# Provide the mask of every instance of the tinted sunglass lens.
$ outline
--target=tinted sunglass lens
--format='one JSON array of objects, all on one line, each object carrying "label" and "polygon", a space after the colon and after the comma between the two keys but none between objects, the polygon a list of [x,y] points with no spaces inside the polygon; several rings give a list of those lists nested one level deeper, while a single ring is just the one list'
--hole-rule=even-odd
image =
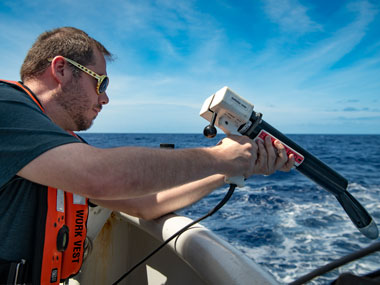
[{"label": "tinted sunglass lens", "polygon": [[105,77],[102,81],[99,87],[99,92],[100,94],[105,92],[109,83],[109,78],[107,77]]}]

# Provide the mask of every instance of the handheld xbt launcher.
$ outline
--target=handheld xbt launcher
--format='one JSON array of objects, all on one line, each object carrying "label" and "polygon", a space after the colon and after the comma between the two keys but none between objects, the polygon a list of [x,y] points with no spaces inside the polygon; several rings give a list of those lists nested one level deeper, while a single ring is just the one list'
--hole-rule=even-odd
[{"label": "handheld xbt launcher", "polygon": [[[245,135],[255,140],[264,140],[268,135],[271,139],[272,143],[277,139],[282,142],[288,154],[293,154],[295,159],[295,169],[334,195],[359,231],[367,237],[375,240],[378,236],[378,230],[375,222],[362,205],[347,191],[348,181],[342,176],[287,137],[262,119],[262,114],[254,111],[254,106],[228,88],[224,87],[208,98],[206,100],[201,108],[200,115],[211,123],[204,130],[204,135],[211,138],[215,136],[217,132],[215,126],[217,126],[227,134]],[[231,177],[225,179],[228,184],[234,184],[240,187],[244,186],[244,177]]]}]

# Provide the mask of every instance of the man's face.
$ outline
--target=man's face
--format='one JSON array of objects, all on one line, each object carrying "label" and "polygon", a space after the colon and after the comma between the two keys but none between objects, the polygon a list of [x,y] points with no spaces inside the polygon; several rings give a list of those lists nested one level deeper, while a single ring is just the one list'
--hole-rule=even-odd
[{"label": "man's face", "polygon": [[[65,110],[73,121],[75,125],[77,131],[86,130],[90,128],[94,119],[95,119],[98,112],[100,112],[102,105],[93,99],[94,95],[87,91],[81,84],[81,80],[84,75],[83,73],[80,78],[72,78],[71,82],[62,88],[62,94],[57,94],[57,101],[61,107]],[[95,97],[97,100],[97,93]]]},{"label": "man's face", "polygon": [[[97,80],[84,72],[80,72],[80,77],[72,77],[71,81],[62,87],[62,94],[57,94],[57,102],[67,113],[71,119],[73,124],[75,125],[72,130],[75,131],[88,130],[91,126],[93,121],[101,110],[103,105],[108,103],[109,100],[106,93],[97,94],[96,89]],[[103,55],[99,53],[95,53],[96,59],[96,64],[88,67],[99,74],[106,74],[106,64]]]}]

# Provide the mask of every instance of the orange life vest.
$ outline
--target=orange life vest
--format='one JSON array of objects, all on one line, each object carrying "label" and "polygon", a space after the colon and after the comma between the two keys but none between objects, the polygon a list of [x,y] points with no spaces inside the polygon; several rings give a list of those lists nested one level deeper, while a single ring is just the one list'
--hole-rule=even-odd
[{"label": "orange life vest", "polygon": [[[81,196],[58,189],[52,187],[48,187],[46,192],[47,198],[47,209],[38,209],[41,211],[45,211],[42,216],[46,217],[45,222],[44,233],[41,229],[41,239],[43,239],[43,248],[36,250],[36,256],[32,262],[33,283],[44,284],[58,284],[78,273],[82,265],[84,251],[84,247],[87,231],[88,205],[88,199]],[[12,85],[15,85],[28,94],[44,113],[45,112],[42,106],[29,90],[23,85],[17,81],[0,80],[0,82],[5,82]],[[69,132],[73,135],[77,137],[73,132]]]}]

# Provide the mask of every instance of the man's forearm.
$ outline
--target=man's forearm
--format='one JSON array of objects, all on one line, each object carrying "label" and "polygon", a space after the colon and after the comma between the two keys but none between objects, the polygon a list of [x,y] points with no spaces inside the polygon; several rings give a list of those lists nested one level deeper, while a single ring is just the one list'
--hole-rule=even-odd
[{"label": "man's forearm", "polygon": [[196,202],[224,184],[224,175],[214,175],[209,177],[167,190],[157,193],[135,198],[120,200],[96,200],[92,199],[91,202],[110,209],[119,211],[148,220],[156,218],[168,213],[178,210]]},{"label": "man's forearm", "polygon": [[103,198],[110,199],[108,193],[110,190],[116,192],[118,188],[121,193],[115,193],[115,199],[136,197],[148,194],[153,193],[201,179],[218,173],[221,169],[210,154],[210,149],[190,149],[172,150],[141,148],[123,148],[121,149],[105,150],[103,154],[104,158],[100,158],[101,161],[107,160],[109,168],[104,170],[105,174],[102,181],[104,189],[108,189]]}]

